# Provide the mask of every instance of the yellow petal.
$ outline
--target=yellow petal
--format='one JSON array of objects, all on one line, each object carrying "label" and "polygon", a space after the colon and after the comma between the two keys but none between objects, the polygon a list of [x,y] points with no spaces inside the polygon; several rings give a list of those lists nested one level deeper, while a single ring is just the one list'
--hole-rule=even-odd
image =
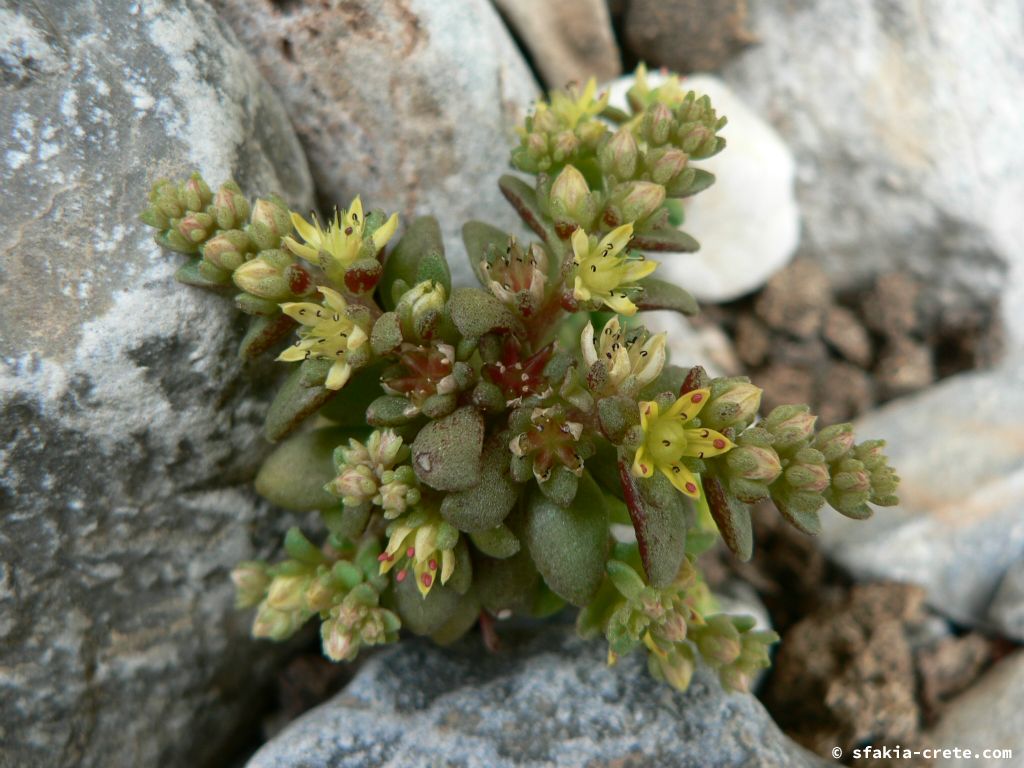
[{"label": "yellow petal", "polygon": [[284,238],[284,244],[289,251],[303,259],[317,265],[319,252],[317,248],[308,245],[304,245],[299,243],[291,237]]},{"label": "yellow petal", "polygon": [[330,287],[324,286],[318,286],[318,290],[324,297],[328,306],[333,310],[340,313],[345,311],[347,307],[347,303],[342,295]]},{"label": "yellow petal", "polygon": [[632,472],[635,476],[644,477],[652,477],[654,470],[653,463],[651,462],[643,445],[641,445],[637,450],[632,466]]},{"label": "yellow petal", "polygon": [[659,262],[645,259],[629,261],[624,264],[621,273],[623,283],[631,283],[640,280],[654,272],[659,265]]},{"label": "yellow petal", "polygon": [[571,237],[571,241],[574,254],[574,263],[578,266],[589,254],[590,249],[589,242],[589,237],[585,231],[581,228],[577,228],[573,233]]},{"label": "yellow petal", "polygon": [[442,584],[446,584],[452,575],[454,571],[456,561],[455,559],[454,550],[448,550],[442,551],[442,559],[441,580]]},{"label": "yellow petal", "polygon": [[354,325],[348,332],[346,347],[351,350],[357,349],[363,345],[368,339],[367,335],[359,325]]},{"label": "yellow petal", "polygon": [[644,401],[639,404],[641,425],[642,428],[645,432],[649,430],[649,425],[659,417],[659,407],[657,402],[653,401]]},{"label": "yellow petal", "polygon": [[354,229],[361,233],[364,219],[363,214],[363,209],[360,197],[357,195],[349,207],[345,223],[353,225]]},{"label": "yellow petal", "polygon": [[322,314],[322,306],[320,305],[308,302],[289,302],[280,305],[283,313],[297,321],[305,325],[313,326],[320,320],[318,313]]},{"label": "yellow petal", "polygon": [[705,388],[692,391],[680,396],[670,408],[666,415],[673,417],[679,416],[683,421],[691,421],[700,412],[710,395],[710,390]]},{"label": "yellow petal", "polygon": [[616,228],[603,238],[599,245],[597,250],[602,254],[606,253],[610,256],[617,255],[628,243],[632,237],[633,229],[633,223],[627,223]]},{"label": "yellow petal", "polygon": [[346,361],[339,360],[332,365],[324,385],[327,389],[336,390],[340,390],[349,379],[351,372],[351,365]]},{"label": "yellow petal", "polygon": [[306,359],[308,353],[307,350],[296,345],[292,345],[281,352],[276,359],[277,361],[292,362],[300,361]]},{"label": "yellow petal", "polygon": [[580,276],[576,276],[574,283],[573,297],[580,301],[589,301],[592,295],[590,291],[586,286]]},{"label": "yellow petal", "polygon": [[689,469],[682,464],[676,463],[669,465],[659,467],[665,475],[679,491],[691,498],[698,499],[700,495],[699,488],[695,477]]},{"label": "yellow petal", "polygon": [[588,322],[581,334],[580,344],[583,358],[588,367],[597,362],[597,352],[594,341],[594,328],[592,322]]},{"label": "yellow petal", "polygon": [[390,218],[379,228],[375,231],[372,237],[375,249],[380,250],[390,239],[394,234],[398,225],[398,218],[397,214],[392,214]]},{"label": "yellow petal", "polygon": [[[320,237],[320,232],[319,228],[315,223],[311,224],[305,220],[302,216],[293,211],[290,215],[293,226],[305,242],[309,243],[315,246],[319,243]],[[316,221],[314,216],[314,222]]]},{"label": "yellow petal", "polygon": [[616,312],[626,316],[633,316],[637,311],[637,307],[625,294],[612,292],[606,296],[600,297],[605,304]]},{"label": "yellow petal", "polygon": [[703,428],[685,430],[686,442],[686,450],[684,455],[700,458],[707,458],[719,455],[726,452],[735,446],[728,438],[714,430]]}]

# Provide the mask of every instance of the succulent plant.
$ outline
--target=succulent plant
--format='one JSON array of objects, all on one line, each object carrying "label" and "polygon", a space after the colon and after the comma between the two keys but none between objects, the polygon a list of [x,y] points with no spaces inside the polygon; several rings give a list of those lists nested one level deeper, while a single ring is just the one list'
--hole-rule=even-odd
[{"label": "succulent plant", "polygon": [[[856,519],[871,515],[871,505],[892,505],[898,480],[875,441],[856,444],[850,424],[819,429],[806,405],[782,406],[760,417],[761,390],[744,377],[710,378],[701,367],[684,370],[668,363],[665,333],[651,335],[634,319],[639,310],[667,309],[693,315],[698,305],[683,288],[654,278],[658,263],[646,255],[697,250],[697,241],[669,223],[679,200],[707,189],[715,177],[692,164],[722,151],[725,118],[674,78],[652,90],[640,69],[626,112],[612,108],[593,82],[553,93],[525,120],[511,165],[528,177],[504,175],[498,186],[537,239],[529,243],[480,221],[463,226],[465,250],[480,287],[453,286],[439,227],[429,216],[414,220],[400,232],[397,216],[364,209],[359,197],[321,222],[271,197],[250,203],[232,181],[213,192],[200,176],[155,183],[142,219],[157,230],[156,242],[191,259],[177,273],[180,281],[227,295],[252,319],[239,353],[248,359],[272,349],[292,369],[267,412],[265,434],[277,446],[255,479],[258,492],[289,511],[319,511],[323,526],[317,544],[294,527],[285,538],[282,562],[243,562],[233,573],[240,607],[256,607],[252,634],[280,641],[317,616],[327,657],[350,661],[365,646],[394,642],[402,629],[446,643],[513,613],[544,617],[570,604],[579,607],[579,632],[606,636],[611,664],[622,654],[646,648],[653,676],[684,689],[699,658],[714,667],[727,688],[746,689],[776,638],[747,619],[721,615],[700,576],[697,557],[719,535],[739,558],[752,555],[751,504],[770,499],[790,524],[815,534],[824,504]],[[631,524],[635,535],[625,542],[614,523]]]}]

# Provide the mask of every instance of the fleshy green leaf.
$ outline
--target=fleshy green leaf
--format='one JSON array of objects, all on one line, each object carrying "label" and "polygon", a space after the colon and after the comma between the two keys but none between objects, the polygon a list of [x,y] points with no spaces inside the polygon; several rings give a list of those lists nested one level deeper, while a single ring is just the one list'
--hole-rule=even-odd
[{"label": "fleshy green leaf", "polygon": [[400,582],[395,582],[393,592],[395,608],[402,621],[403,626],[414,634],[428,636],[440,631],[459,609],[463,596],[454,590],[438,583],[433,586],[425,597],[420,594],[415,578],[409,577]]},{"label": "fleshy green leaf", "polygon": [[537,490],[532,494],[527,509],[524,536],[529,553],[548,586],[558,595],[576,605],[584,605],[593,597],[600,585],[604,574],[608,545],[608,519],[603,495],[592,478],[585,471],[573,504],[568,507],[559,507]]},{"label": "fleshy green leaf", "polygon": [[507,526],[501,524],[489,530],[470,533],[469,536],[474,545],[479,551],[492,558],[501,559],[511,557],[521,550],[521,546],[519,540]]},{"label": "fleshy green leaf", "polygon": [[539,573],[525,550],[503,560],[479,555],[476,559],[474,572],[476,589],[484,608],[495,615],[502,611],[528,612],[539,580]]},{"label": "fleshy green leaf", "polygon": [[669,282],[653,278],[647,278],[638,282],[644,288],[635,301],[637,307],[641,310],[673,310],[691,316],[699,314],[699,306],[695,298],[686,290]]},{"label": "fleshy green leaf", "polygon": [[533,188],[517,177],[509,175],[503,175],[499,180],[499,188],[521,218],[533,231],[546,240],[549,235],[545,222],[545,217],[538,204],[536,193]]},{"label": "fleshy green leaf", "polygon": [[233,289],[230,279],[226,282],[212,280],[202,274],[199,268],[201,263],[201,259],[191,259],[178,269],[175,274],[175,279],[184,284],[213,291],[222,294]]},{"label": "fleshy green leaf", "polygon": [[632,453],[620,448],[619,463],[619,478],[636,535],[640,554],[648,581],[652,586],[660,588],[669,585],[675,579],[685,555],[686,529],[686,503],[683,496],[659,472],[650,478],[636,478],[631,474]]},{"label": "fleshy green leaf", "polygon": [[280,313],[271,316],[261,315],[255,315],[250,318],[246,333],[240,344],[238,355],[243,359],[252,359],[262,354],[290,333],[295,325],[295,321],[286,315]]},{"label": "fleshy green leaf", "polygon": [[450,523],[463,531],[471,533],[492,531],[504,520],[519,496],[519,489],[509,477],[509,460],[508,441],[501,436],[495,436],[489,440],[480,459],[480,482],[471,488],[447,494],[441,504],[440,513]]},{"label": "fleshy green leaf", "polygon": [[475,338],[492,331],[522,331],[521,323],[512,311],[491,294],[475,288],[463,288],[453,290],[449,304],[449,311],[453,322],[458,330],[464,337]]},{"label": "fleshy green leaf", "polygon": [[663,228],[649,232],[637,233],[631,243],[631,248],[639,250],[663,252],[694,252],[700,249],[699,242],[691,236],[680,230],[673,228]]},{"label": "fleshy green leaf", "polygon": [[752,555],[753,545],[753,536],[750,508],[728,493],[717,478],[707,475],[701,478],[711,515],[724,541],[731,551],[742,561],[748,561]]},{"label": "fleshy green leaf", "polygon": [[[699,193],[710,187],[716,180],[715,175],[705,170],[697,168],[690,168],[693,174],[689,181],[685,185],[674,183],[670,184],[666,189],[668,197],[677,199],[689,197]],[[684,182],[686,174],[680,174],[677,181]]]},{"label": "fleshy green leaf", "polygon": [[340,391],[328,389],[322,386],[308,387],[302,385],[302,376],[300,367],[296,367],[285,381],[268,410],[264,427],[264,433],[268,440],[275,442],[291,433],[307,418],[315,413]]},{"label": "fleshy green leaf", "polygon": [[481,454],[483,445],[484,427],[483,418],[474,407],[464,407],[443,418],[429,423],[421,430],[412,444],[412,464],[418,478],[432,488],[445,491],[464,491],[476,486],[481,481]]},{"label": "fleshy green leaf", "polygon": [[255,489],[262,496],[274,504],[292,511],[301,512],[338,505],[338,500],[324,489],[324,485],[333,479],[336,474],[332,454],[337,445],[346,444],[350,437],[362,438],[364,432],[334,427],[326,427],[307,431],[294,435],[279,444],[266,459],[260,469],[255,480]]}]

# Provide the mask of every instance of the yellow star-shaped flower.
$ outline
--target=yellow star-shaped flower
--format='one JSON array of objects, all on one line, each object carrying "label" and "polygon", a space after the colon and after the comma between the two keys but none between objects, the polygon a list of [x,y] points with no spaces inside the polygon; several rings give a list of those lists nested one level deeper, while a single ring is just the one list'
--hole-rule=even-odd
[{"label": "yellow star-shaped flower", "polygon": [[[334,217],[324,229],[314,214],[312,224],[295,212],[291,213],[292,224],[304,242],[300,243],[290,236],[284,239],[285,246],[294,254],[307,261],[322,267],[333,277],[332,272],[345,268],[357,259],[364,240],[365,219],[361,199],[357,195],[346,212],[335,211]],[[371,238],[374,252],[379,251],[390,239],[396,231],[398,222],[397,214],[392,214],[390,218],[374,232]]]},{"label": "yellow star-shaped flower", "polygon": [[640,402],[640,415],[644,441],[637,450],[632,467],[633,474],[642,477],[651,477],[656,469],[661,471],[679,491],[692,498],[699,498],[700,492],[696,477],[682,462],[683,457],[706,458],[722,454],[735,447],[734,443],[717,431],[705,428],[688,426],[697,416],[710,397],[710,390],[706,388],[688,392],[680,397],[662,414],[656,401]]},{"label": "yellow star-shaped flower", "polygon": [[639,288],[635,283],[653,272],[658,266],[657,262],[631,256],[625,249],[632,236],[633,228],[631,222],[614,229],[598,243],[596,238],[589,236],[580,228],[573,233],[571,241],[574,255],[575,275],[573,297],[582,302],[595,302],[606,305],[616,312],[626,315],[636,314],[637,307],[629,297],[630,292]]},{"label": "yellow star-shaped flower", "polygon": [[341,389],[350,377],[352,368],[347,358],[349,353],[365,344],[368,338],[366,332],[346,314],[347,304],[341,294],[325,286],[319,286],[318,290],[324,297],[324,304],[305,302],[284,303],[280,306],[284,313],[300,323],[299,340],[280,354],[277,359],[281,361],[300,361],[308,358],[334,360],[324,385],[329,389]]}]

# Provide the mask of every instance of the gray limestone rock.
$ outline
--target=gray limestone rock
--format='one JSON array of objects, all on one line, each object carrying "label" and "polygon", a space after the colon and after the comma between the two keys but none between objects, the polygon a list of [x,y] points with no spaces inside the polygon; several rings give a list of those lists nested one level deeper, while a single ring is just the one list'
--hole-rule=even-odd
[{"label": "gray limestone rock", "polygon": [[821,766],[823,762],[786,739],[754,696],[723,692],[712,673],[702,666],[684,695],[649,677],[641,653],[624,658],[614,667],[607,667],[604,643],[581,641],[570,629],[547,626],[530,638],[502,634],[508,648],[498,655],[488,655],[474,636],[448,650],[411,640],[371,658],[338,696],[299,719],[264,746],[250,761],[247,768],[343,768],[370,765],[409,768],[438,765],[489,768],[556,766],[563,768],[604,765],[721,768],[740,766]]},{"label": "gray limestone rock", "polygon": [[[939,612],[959,622],[995,629],[1016,638],[1021,628],[1008,623],[1021,609],[1022,591],[1005,586],[1007,570],[1024,559],[1024,363],[1017,358],[992,371],[956,375],[917,395],[893,402],[860,420],[856,430],[861,439],[886,438],[886,451],[901,480],[899,507],[878,509],[869,521],[850,520],[834,513],[822,515],[821,543],[829,555],[860,580],[882,579],[918,583],[927,589],[927,601]],[[992,602],[1002,583],[998,605]]]},{"label": "gray limestone rock", "polygon": [[[1018,299],[1024,295],[1024,217],[1019,216],[1024,195],[1024,114],[1015,95],[1024,90],[1024,6],[1017,0],[993,0],[980,6],[949,0],[903,3],[881,0],[852,4],[838,0],[788,2],[749,0],[749,28],[759,43],[740,53],[723,71],[723,79],[779,130],[797,161],[797,194],[802,217],[801,255],[818,259],[841,288],[866,282],[870,275],[908,269],[923,280],[922,299],[932,316],[950,308],[983,305],[1010,289]],[[1024,317],[1018,307],[1015,322],[1024,339]]]},{"label": "gray limestone rock", "polygon": [[439,217],[456,283],[475,284],[461,241],[461,224],[474,217],[518,232],[519,220],[496,186],[499,176],[508,170],[515,126],[538,91],[536,82],[489,0],[371,0],[356,3],[255,0],[212,0],[256,58],[264,75],[280,94],[308,154],[322,205],[345,205],[358,193],[366,204],[398,212],[407,223],[412,215],[430,214]]},{"label": "gray limestone rock", "polygon": [[936,768],[999,768],[1017,762],[1024,751],[1024,710],[1021,706],[1021,692],[1024,688],[1024,651],[1019,651],[1001,661],[969,689],[951,702],[939,722],[929,735],[934,749],[941,750],[935,763]]},{"label": "gray limestone rock", "polygon": [[223,753],[267,670],[268,648],[247,641],[247,620],[233,611],[228,569],[271,538],[248,486],[263,449],[259,431],[266,394],[254,390],[234,353],[243,327],[231,303],[173,282],[180,259],[160,253],[138,216],[151,181],[199,169],[213,185],[233,175],[249,193],[280,191],[295,205],[310,205],[313,190],[304,157],[283,109],[231,32],[203,2],[42,1],[0,3],[0,186],[5,192],[0,233],[0,741],[0,765],[157,766],[223,764]]}]

